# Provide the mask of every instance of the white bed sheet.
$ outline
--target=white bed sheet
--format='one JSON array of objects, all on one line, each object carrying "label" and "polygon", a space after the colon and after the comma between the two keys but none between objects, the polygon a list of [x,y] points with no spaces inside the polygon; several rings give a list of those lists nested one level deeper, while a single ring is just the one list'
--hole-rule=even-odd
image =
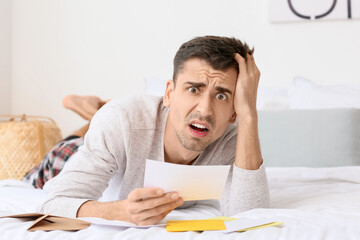
[{"label": "white bed sheet", "polygon": [[[0,239],[50,239],[54,240],[61,239],[177,239],[185,240],[190,239],[254,239],[259,240],[263,239],[306,240],[313,239],[322,240],[343,239],[356,240],[360,239],[360,166],[351,167],[317,168],[267,168],[271,197],[271,209],[255,209],[234,215],[233,217],[264,218],[274,221],[283,221],[285,225],[278,227],[271,227],[239,233],[232,233],[228,234],[212,232],[194,232],[172,233],[166,232],[165,228],[160,227],[145,229],[132,229],[120,230],[115,227],[104,227],[92,226],[87,229],[75,232],[65,231],[56,231],[46,232],[42,231],[30,232],[25,229],[32,223],[16,219],[0,219]],[[33,189],[29,186],[19,181],[9,180],[2,180],[0,184],[0,215],[34,212],[46,197],[45,191]],[[199,219],[220,216],[216,202],[209,201],[205,204],[186,209],[173,211],[166,219]]]}]

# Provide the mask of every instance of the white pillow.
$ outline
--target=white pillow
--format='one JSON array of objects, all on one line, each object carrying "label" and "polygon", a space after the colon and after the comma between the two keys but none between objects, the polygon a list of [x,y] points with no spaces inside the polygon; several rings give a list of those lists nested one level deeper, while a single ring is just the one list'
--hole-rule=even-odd
[{"label": "white pillow", "polygon": [[288,109],[289,107],[289,103],[288,92],[286,87],[277,88],[259,87],[257,97],[257,110],[275,110]]},{"label": "white pillow", "polygon": [[315,84],[309,80],[299,77],[295,77],[294,81],[294,85],[289,87],[289,91],[290,109],[317,109],[340,108],[360,108],[360,84],[338,85],[326,86],[322,86]]}]

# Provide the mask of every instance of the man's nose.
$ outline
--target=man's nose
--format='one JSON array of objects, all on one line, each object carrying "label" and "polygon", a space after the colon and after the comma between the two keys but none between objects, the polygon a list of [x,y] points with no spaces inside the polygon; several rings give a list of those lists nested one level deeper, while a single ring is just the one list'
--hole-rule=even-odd
[{"label": "man's nose", "polygon": [[212,116],[213,114],[213,103],[211,98],[212,97],[207,94],[203,94],[199,99],[199,101],[196,108],[197,112],[199,112],[202,116],[206,117],[207,116]]}]

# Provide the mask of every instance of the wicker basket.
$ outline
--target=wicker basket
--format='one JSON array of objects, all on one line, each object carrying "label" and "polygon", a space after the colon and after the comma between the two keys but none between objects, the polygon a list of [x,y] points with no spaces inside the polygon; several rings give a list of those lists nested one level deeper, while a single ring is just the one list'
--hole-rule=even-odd
[{"label": "wicker basket", "polygon": [[45,155],[55,144],[61,140],[61,132],[54,120],[47,117],[31,116],[0,115],[0,179],[22,179],[27,171],[28,171],[39,163]]}]

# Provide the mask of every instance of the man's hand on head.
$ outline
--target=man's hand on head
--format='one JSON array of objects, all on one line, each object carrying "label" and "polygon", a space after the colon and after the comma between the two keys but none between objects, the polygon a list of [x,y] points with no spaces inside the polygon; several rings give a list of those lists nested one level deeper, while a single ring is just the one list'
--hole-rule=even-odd
[{"label": "man's hand on head", "polygon": [[260,76],[260,72],[255,63],[253,55],[248,53],[245,60],[240,54],[236,53],[235,58],[239,65],[239,72],[236,86],[234,102],[234,109],[239,120],[238,127],[237,143],[236,148],[235,165],[240,168],[251,170],[259,169],[263,161],[262,158],[258,134],[258,122],[256,104],[258,87]]},{"label": "man's hand on head", "polygon": [[250,115],[251,116],[257,116],[256,111],[256,105],[257,93],[260,76],[260,72],[255,63],[254,58],[252,54],[247,53],[247,61],[238,53],[236,53],[234,58],[235,58],[239,65],[239,72],[236,87],[234,102],[234,108],[236,113],[239,118]]}]

